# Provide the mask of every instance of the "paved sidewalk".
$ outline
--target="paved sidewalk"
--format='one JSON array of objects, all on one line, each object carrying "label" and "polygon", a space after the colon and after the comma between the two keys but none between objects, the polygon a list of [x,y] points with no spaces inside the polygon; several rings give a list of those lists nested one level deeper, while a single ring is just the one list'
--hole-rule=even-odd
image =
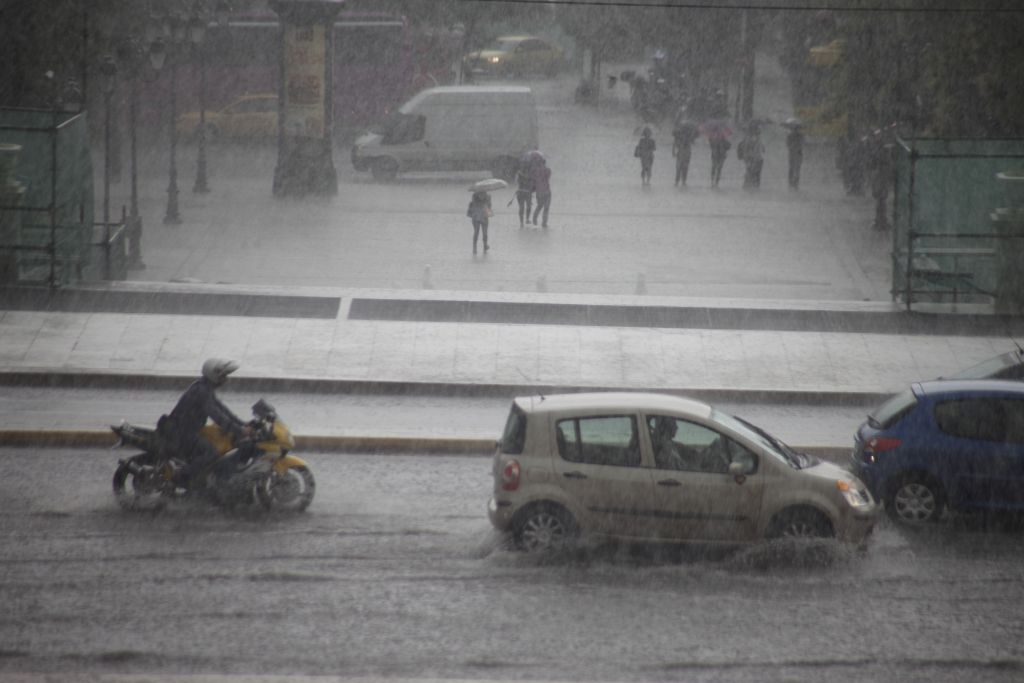
[{"label": "paved sidewalk", "polygon": [[[843,396],[888,394],[913,381],[947,374],[1014,347],[1009,337],[801,330],[646,327],[349,319],[352,298],[439,299],[542,303],[609,303],[609,297],[533,294],[311,289],[288,291],[310,297],[337,297],[340,303],[337,317],[306,318],[37,311],[0,311],[0,375],[26,379],[33,375],[52,378],[61,375],[167,378],[194,377],[203,358],[222,355],[240,361],[239,381],[287,380],[308,385],[318,383],[398,385],[413,391],[417,384],[445,391],[485,387],[514,393],[542,388],[606,388],[662,390],[709,395],[759,394],[797,400],[842,400]],[[614,301],[627,306],[693,306],[693,301],[645,297],[621,297]],[[884,304],[820,302],[820,309],[838,315],[855,310],[887,310]],[[260,294],[251,286],[207,286],[211,292]],[[183,291],[203,292],[204,286],[180,285]],[[784,302],[777,302],[781,316],[789,311]]]}]

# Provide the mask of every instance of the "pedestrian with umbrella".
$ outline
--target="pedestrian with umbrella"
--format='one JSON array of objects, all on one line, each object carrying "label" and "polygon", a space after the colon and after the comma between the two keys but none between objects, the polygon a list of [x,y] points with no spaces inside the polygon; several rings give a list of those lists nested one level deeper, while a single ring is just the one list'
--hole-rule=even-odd
[{"label": "pedestrian with umbrella", "polygon": [[701,132],[708,138],[711,154],[711,187],[718,188],[724,163],[731,145],[729,138],[733,132],[723,120],[713,119],[704,123]]},{"label": "pedestrian with umbrella", "polygon": [[673,148],[672,153],[676,160],[676,166],[675,185],[685,187],[691,158],[692,144],[699,135],[699,130],[697,124],[685,116],[685,110],[680,113],[684,116],[677,123],[673,131]]},{"label": "pedestrian with umbrella", "polygon": [[800,120],[790,117],[782,125],[789,129],[786,139],[788,154],[788,181],[790,190],[795,190],[799,189],[800,174],[803,156],[803,148],[805,137],[802,129],[803,125]]},{"label": "pedestrian with umbrella", "polygon": [[468,206],[466,214],[471,220],[473,228],[473,254],[477,253],[478,240],[482,232],[484,253],[489,252],[488,235],[489,218],[493,215],[490,191],[507,187],[505,181],[495,178],[491,178],[474,183],[469,189],[473,194]]}]

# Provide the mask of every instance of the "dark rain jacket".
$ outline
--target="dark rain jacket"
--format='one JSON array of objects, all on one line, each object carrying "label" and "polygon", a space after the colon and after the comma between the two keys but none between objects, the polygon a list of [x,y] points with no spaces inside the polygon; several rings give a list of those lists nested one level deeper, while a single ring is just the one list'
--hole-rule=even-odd
[{"label": "dark rain jacket", "polygon": [[193,382],[181,397],[169,416],[169,428],[178,440],[184,440],[196,436],[209,419],[225,430],[231,433],[237,438],[242,436],[245,423],[217,398],[214,384],[204,377]]}]

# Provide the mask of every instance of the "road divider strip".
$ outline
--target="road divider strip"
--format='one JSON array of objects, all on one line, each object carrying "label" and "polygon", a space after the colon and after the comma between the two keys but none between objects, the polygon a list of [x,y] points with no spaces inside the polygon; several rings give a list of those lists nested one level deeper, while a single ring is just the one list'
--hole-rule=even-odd
[{"label": "road divider strip", "polygon": [[[318,452],[392,455],[457,455],[490,457],[495,452],[495,440],[476,437],[438,437],[371,435],[294,435],[296,445],[293,452]],[[65,448],[111,448],[116,445],[117,439],[110,430],[27,429],[0,429],[0,447]],[[845,464],[852,449],[830,446],[795,446],[794,449],[835,463]]]}]

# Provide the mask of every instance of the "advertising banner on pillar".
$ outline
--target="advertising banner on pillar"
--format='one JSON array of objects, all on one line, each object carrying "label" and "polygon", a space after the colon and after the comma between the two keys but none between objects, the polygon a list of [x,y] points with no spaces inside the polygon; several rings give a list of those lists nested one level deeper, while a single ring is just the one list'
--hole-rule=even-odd
[{"label": "advertising banner on pillar", "polygon": [[286,25],[284,29],[285,90],[284,127],[286,136],[321,138],[325,137],[325,100],[326,46],[325,27],[321,25],[306,26]]}]

